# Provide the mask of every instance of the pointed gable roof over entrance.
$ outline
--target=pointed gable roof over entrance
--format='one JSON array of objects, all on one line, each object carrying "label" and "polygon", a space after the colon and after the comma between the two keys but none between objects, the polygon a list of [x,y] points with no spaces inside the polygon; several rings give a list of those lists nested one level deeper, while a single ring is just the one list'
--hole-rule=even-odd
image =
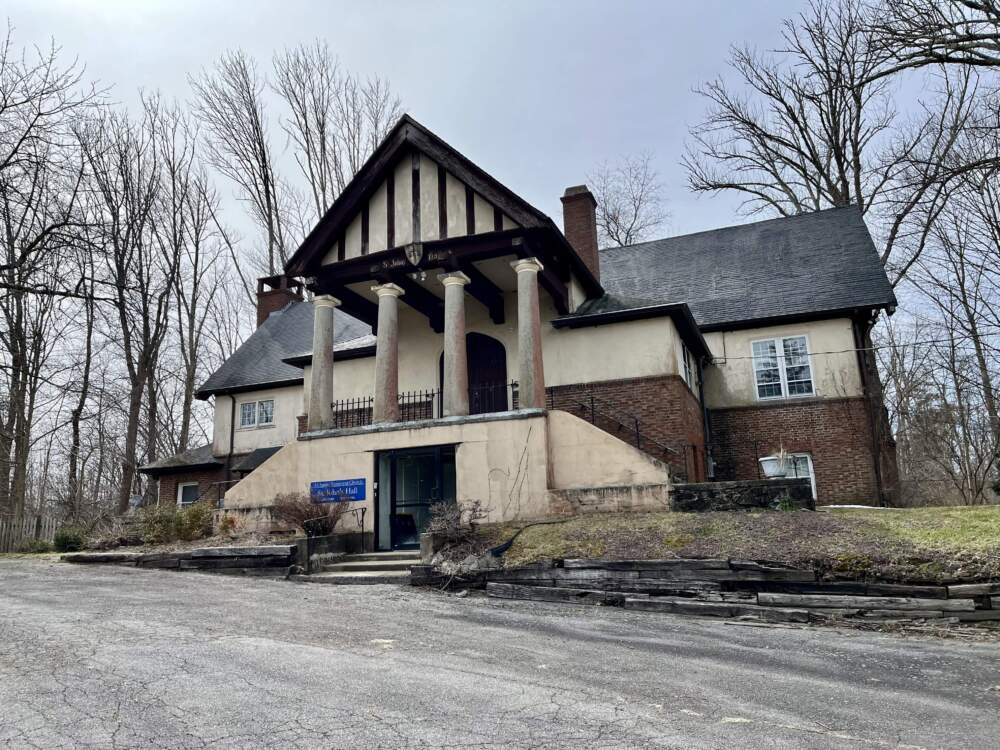
[{"label": "pointed gable roof over entrance", "polygon": [[[286,273],[293,276],[314,276],[324,263],[344,259],[345,236],[360,244],[360,255],[368,254],[369,211],[377,204],[384,210],[395,211],[397,225],[404,226],[406,231],[379,235],[380,246],[372,251],[404,246],[414,242],[445,239],[449,235],[437,231],[437,221],[428,221],[427,202],[432,203],[441,213],[442,229],[454,218],[445,219],[445,189],[420,192],[419,155],[436,164],[440,174],[465,185],[465,195],[458,208],[469,223],[468,230],[459,231],[456,235],[515,229],[544,232],[558,244],[561,252],[572,255],[574,267],[582,263],[559,229],[550,218],[525,201],[408,115],[403,115],[286,264]],[[387,184],[392,184],[397,197],[385,196]],[[412,207],[400,197],[405,189],[405,196],[412,196]],[[424,230],[420,231],[420,212],[424,214]],[[428,227],[432,222],[435,228],[428,237]],[[414,165],[412,172],[407,168],[412,158]],[[372,218],[373,237],[377,220]],[[358,239],[358,226],[364,239]],[[483,216],[485,207],[490,216]],[[357,221],[363,214],[364,222]]]}]

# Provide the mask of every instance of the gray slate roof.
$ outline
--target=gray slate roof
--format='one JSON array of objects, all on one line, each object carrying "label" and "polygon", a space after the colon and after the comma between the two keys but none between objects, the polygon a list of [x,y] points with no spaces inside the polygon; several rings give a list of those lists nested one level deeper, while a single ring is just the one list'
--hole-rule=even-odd
[{"label": "gray slate roof", "polygon": [[220,461],[215,458],[212,453],[212,444],[208,443],[169,457],[163,458],[149,464],[139,467],[140,472],[154,475],[180,469],[185,469],[196,466],[222,465]]},{"label": "gray slate roof", "polygon": [[[272,314],[214,374],[202,385],[197,394],[198,398],[206,398],[214,393],[237,390],[249,390],[256,386],[297,383],[302,381],[303,369],[282,362],[286,358],[312,350],[313,306],[311,302],[292,302],[284,308]],[[372,334],[370,326],[337,309],[335,313],[335,345]]]},{"label": "gray slate roof", "polygon": [[[672,303],[686,303],[700,328],[715,328],[777,318],[895,305],[895,299],[860,211],[855,207],[846,207],[657,240],[627,247],[601,250],[601,282],[608,293],[581,306],[573,315],[614,312]],[[310,302],[293,302],[273,315],[207,380],[197,394],[201,398],[220,392],[302,381],[302,368],[282,361],[311,354],[313,309]],[[335,352],[374,344],[370,327],[337,309],[335,313]]]},{"label": "gray slate roof", "polygon": [[668,238],[626,247],[604,249],[600,254],[602,283],[608,295],[582,305],[577,314],[615,311],[667,303],[687,303],[700,328],[709,328],[768,319],[853,309],[895,305],[895,298],[859,208],[850,206]]}]

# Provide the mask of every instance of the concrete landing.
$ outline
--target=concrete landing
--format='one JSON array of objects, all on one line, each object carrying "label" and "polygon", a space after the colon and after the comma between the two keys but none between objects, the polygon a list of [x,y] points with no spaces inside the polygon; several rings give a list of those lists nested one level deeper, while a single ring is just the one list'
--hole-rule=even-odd
[{"label": "concrete landing", "polygon": [[321,571],[311,575],[293,576],[294,580],[315,583],[354,585],[378,584],[391,583],[395,584],[408,583],[410,579],[410,567],[420,562],[419,552],[407,550],[367,553],[346,556],[335,563],[326,563]]}]

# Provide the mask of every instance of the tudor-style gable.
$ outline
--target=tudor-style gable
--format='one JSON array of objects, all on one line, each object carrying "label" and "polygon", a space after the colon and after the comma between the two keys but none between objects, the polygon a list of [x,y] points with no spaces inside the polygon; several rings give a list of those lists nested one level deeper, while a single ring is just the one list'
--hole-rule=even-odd
[{"label": "tudor-style gable", "polygon": [[504,322],[503,294],[513,291],[512,261],[530,257],[540,260],[539,283],[561,315],[571,311],[587,299],[599,297],[604,293],[596,276],[549,217],[536,209],[413,119],[404,115],[344,190],[286,265],[287,275],[308,277],[313,292],[334,295],[347,313],[374,326],[377,322],[377,304],[371,289],[373,283],[394,283],[404,291],[403,303],[424,315],[434,330],[443,330],[443,292],[436,280],[437,273],[460,271],[469,278],[468,294],[487,309],[494,322]]},{"label": "tudor-style gable", "polygon": [[389,167],[385,176],[340,233],[322,258],[322,266],[418,242],[425,242],[515,229],[521,226],[496,205],[440,163],[418,150],[399,155],[395,165]]}]

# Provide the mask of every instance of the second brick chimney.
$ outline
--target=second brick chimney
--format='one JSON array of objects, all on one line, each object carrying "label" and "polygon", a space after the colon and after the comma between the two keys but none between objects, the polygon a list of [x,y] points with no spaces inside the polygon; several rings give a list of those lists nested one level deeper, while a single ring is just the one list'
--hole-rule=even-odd
[{"label": "second brick chimney", "polygon": [[596,200],[585,184],[567,188],[561,199],[563,205],[564,223],[564,234],[579,256],[599,281],[600,273],[596,219]]},{"label": "second brick chimney", "polygon": [[283,275],[259,278],[257,285],[257,327],[263,324],[272,313],[282,309],[291,301],[301,301],[303,298],[301,282]]}]

